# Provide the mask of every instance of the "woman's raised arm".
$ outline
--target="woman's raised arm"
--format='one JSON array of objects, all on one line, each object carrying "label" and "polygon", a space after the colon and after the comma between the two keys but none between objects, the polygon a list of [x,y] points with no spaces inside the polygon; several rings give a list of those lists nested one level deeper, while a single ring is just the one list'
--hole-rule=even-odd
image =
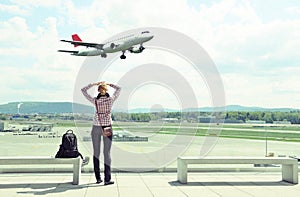
[{"label": "woman's raised arm", "polygon": [[112,96],[112,100],[114,101],[119,97],[121,89],[122,88],[118,86],[113,84],[107,83],[107,85],[109,85],[111,87],[115,89],[115,91]]},{"label": "woman's raised arm", "polygon": [[88,92],[89,89],[95,85],[97,85],[97,83],[92,83],[90,84],[89,84],[81,89],[82,93],[85,97],[86,99],[90,101],[90,102],[94,104],[95,102],[95,98],[91,96]]}]

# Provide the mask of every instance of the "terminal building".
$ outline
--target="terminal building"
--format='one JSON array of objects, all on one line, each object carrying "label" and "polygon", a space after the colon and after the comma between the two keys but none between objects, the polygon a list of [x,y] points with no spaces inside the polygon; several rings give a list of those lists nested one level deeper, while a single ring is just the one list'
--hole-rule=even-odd
[{"label": "terminal building", "polygon": [[266,124],[266,121],[260,120],[246,120],[246,123],[249,124]]},{"label": "terminal building", "polygon": [[4,122],[0,122],[0,132],[4,130]]}]

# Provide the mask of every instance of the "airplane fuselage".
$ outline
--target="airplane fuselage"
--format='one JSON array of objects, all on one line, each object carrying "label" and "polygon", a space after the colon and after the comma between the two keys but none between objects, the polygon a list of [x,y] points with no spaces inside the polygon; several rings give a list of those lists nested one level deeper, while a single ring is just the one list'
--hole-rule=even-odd
[{"label": "airplane fuselage", "polygon": [[112,40],[109,41],[103,44],[104,45],[100,48],[82,50],[77,53],[70,54],[72,55],[79,56],[99,56],[99,55],[103,56],[107,54],[108,53],[112,53],[120,51],[126,52],[124,51],[128,50],[132,50],[136,44],[142,46],[143,43],[148,41],[152,39],[154,37],[148,32],[140,34],[139,34],[132,34],[128,35]]}]

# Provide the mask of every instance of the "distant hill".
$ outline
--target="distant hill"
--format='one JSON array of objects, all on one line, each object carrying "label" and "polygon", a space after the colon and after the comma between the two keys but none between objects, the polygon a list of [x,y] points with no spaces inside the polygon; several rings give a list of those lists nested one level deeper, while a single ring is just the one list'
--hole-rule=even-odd
[{"label": "distant hill", "polygon": [[[176,112],[179,110],[171,109],[157,109],[141,108],[136,108],[134,109],[129,109],[128,112],[131,113],[143,113],[158,112]],[[116,111],[118,111],[117,109]]]},{"label": "distant hill", "polygon": [[[275,111],[284,112],[295,111],[295,110],[299,111],[299,109],[287,108],[272,108],[254,107],[249,107],[238,105],[228,105],[225,107],[226,111],[231,111],[252,112],[256,111],[260,112],[265,111],[265,112],[270,111]],[[168,112],[176,112],[179,110],[171,109],[162,109],[164,110],[158,109],[151,109],[151,110],[147,108],[134,108],[136,109],[131,109],[130,108],[129,113],[147,113],[151,111],[152,112],[159,112],[163,111]],[[203,107],[199,108],[190,108],[182,110],[184,112],[192,112],[196,111],[207,112],[211,112],[215,109],[212,107]],[[224,108],[218,107],[214,110],[224,110]]]},{"label": "distant hill", "polygon": [[228,105],[227,107],[226,105],[226,110],[229,111],[250,111],[248,112],[255,111],[274,111],[287,112],[296,110],[300,110],[299,109],[287,108],[271,108],[255,107],[248,107],[237,105]]},{"label": "distant hill", "polygon": [[[260,112],[264,111],[267,112],[265,111],[273,112],[271,111],[287,112],[296,110],[298,109],[288,108],[271,108],[255,107],[250,107],[238,105],[227,105],[226,107],[226,111],[241,111],[252,112],[256,111]],[[212,111],[213,108],[205,107],[207,108],[199,108],[200,111]]]},{"label": "distant hill", "polygon": [[[21,102],[23,103],[20,108],[20,114],[45,113],[71,113],[75,112],[76,113],[94,113],[94,107],[81,104],[74,103],[68,102]],[[248,107],[237,105],[229,105],[225,107],[227,111],[246,111],[250,112],[257,111],[273,111],[286,112],[298,110],[300,109],[286,108],[272,108],[252,107]],[[20,102],[11,102],[9,103],[0,105],[0,113],[7,114],[17,114],[17,107]],[[138,113],[161,112],[175,112],[179,110],[173,109],[162,109],[164,110],[158,109],[138,108],[128,110],[129,113]],[[211,107],[203,107],[201,108],[186,109],[182,111],[195,111],[210,112],[214,109]],[[120,109],[115,109],[114,112],[128,112]]]},{"label": "distant hill", "polygon": [[[20,108],[20,113],[23,114],[44,113],[73,113],[73,106],[74,108],[76,113],[93,113],[95,109],[91,106],[90,106],[79,104],[68,102],[21,102],[22,104],[23,103]],[[17,112],[17,107],[20,102],[12,102],[10,103],[0,105],[0,113],[9,114],[16,114]]]}]

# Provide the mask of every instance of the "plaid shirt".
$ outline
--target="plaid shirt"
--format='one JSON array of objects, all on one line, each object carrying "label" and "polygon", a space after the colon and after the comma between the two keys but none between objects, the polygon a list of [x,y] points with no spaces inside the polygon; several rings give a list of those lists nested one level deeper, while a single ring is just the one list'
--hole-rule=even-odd
[{"label": "plaid shirt", "polygon": [[[122,89],[118,86],[113,84],[110,84],[108,85],[115,89],[115,91],[111,97],[101,97],[98,99],[95,98],[97,97],[93,97],[87,92],[93,85],[94,84],[90,84],[85,87],[81,89],[81,90],[83,94],[86,98],[88,100],[96,106],[97,104],[98,112],[97,114],[97,109],[93,120],[93,124],[99,126],[107,126],[111,125],[111,112],[112,106],[114,102],[118,97],[120,94],[120,90]],[[99,121],[100,119],[100,123]]]}]

